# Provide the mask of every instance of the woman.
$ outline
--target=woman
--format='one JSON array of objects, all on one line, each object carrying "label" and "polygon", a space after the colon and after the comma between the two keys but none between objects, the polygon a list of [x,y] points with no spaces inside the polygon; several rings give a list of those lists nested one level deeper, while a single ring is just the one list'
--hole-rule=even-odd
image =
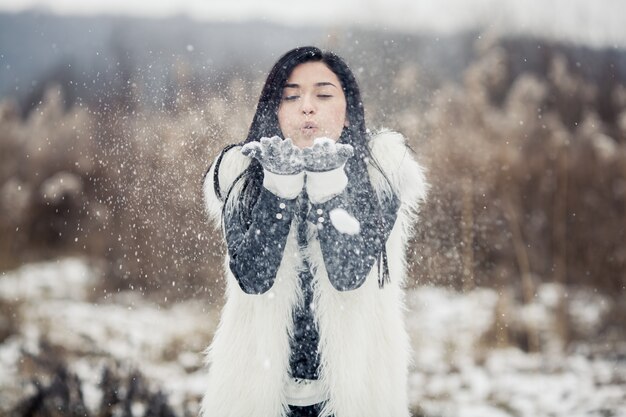
[{"label": "woman", "polygon": [[226,301],[219,325],[206,357],[210,365],[208,387],[201,406],[204,417],[270,417],[287,416],[384,417],[408,416],[407,377],[410,352],[409,339],[404,327],[402,286],[405,278],[405,247],[415,221],[418,203],[424,198],[426,188],[422,168],[414,161],[401,135],[387,131],[371,136],[366,128],[360,93],[355,77],[341,57],[312,47],[292,49],[278,60],[267,77],[247,138],[243,143],[226,147],[208,170],[204,183],[205,202],[211,217],[224,230],[228,251],[225,266],[227,280]]}]

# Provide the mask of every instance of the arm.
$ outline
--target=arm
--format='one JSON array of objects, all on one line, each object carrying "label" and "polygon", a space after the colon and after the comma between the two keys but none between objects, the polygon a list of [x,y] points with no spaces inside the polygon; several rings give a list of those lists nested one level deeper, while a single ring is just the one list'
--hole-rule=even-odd
[{"label": "arm", "polygon": [[278,197],[263,187],[252,211],[249,224],[245,224],[241,216],[238,206],[234,205],[232,210],[226,211],[224,219],[225,236],[230,259],[229,266],[243,291],[249,294],[261,294],[269,290],[272,286],[283,256],[286,241],[295,209],[295,199],[291,200]]},{"label": "arm", "polygon": [[[352,200],[345,189],[342,193],[323,203],[317,204],[312,204],[312,209],[309,215],[309,220],[318,225],[318,235],[325,266],[332,285],[338,290],[343,291],[357,289],[364,283],[379,255],[390,234],[396,219],[399,206],[399,201],[396,197],[386,198],[381,201],[382,218],[384,222],[383,227],[379,229],[378,213],[371,201],[359,204]],[[341,208],[359,222],[359,233],[349,234],[340,232],[333,224],[330,213],[337,208]]]},{"label": "arm", "polygon": [[[236,177],[248,167],[250,159],[247,155],[252,155],[263,165],[263,186],[248,216],[244,219],[242,206],[240,197],[234,193],[229,198],[224,211],[223,225],[229,256],[229,267],[242,290],[249,294],[261,294],[271,289],[281,262],[295,207],[295,199],[301,191],[304,180],[304,174],[299,167],[289,163],[294,159],[292,142],[288,140],[262,138],[260,142],[249,143],[239,150],[234,150],[226,153],[218,170],[221,195],[226,196]],[[205,194],[209,200],[216,200],[215,195],[205,181]],[[220,213],[224,202],[219,202]],[[210,209],[212,205],[208,201],[206,206]],[[241,163],[242,159],[247,161],[246,165]],[[222,184],[228,186],[222,191]],[[271,168],[275,173],[265,167]]]},{"label": "arm", "polygon": [[[390,131],[382,131],[372,137],[369,144],[372,155],[375,159],[381,171],[374,169],[370,172],[370,180],[376,189],[385,189],[389,184],[394,196],[390,193],[388,198],[383,198],[381,202],[386,224],[383,241],[387,240],[394,223],[398,222],[400,228],[404,231],[402,239],[407,239],[417,218],[419,206],[424,200],[429,186],[425,179],[425,172],[423,167],[415,160],[406,143],[406,139],[399,133]],[[340,277],[349,275],[336,273],[331,270],[348,269],[341,264],[349,257],[355,257],[356,253],[340,256],[341,248],[328,249],[332,240],[332,233],[328,231],[329,227],[323,227],[327,231],[320,234],[320,245],[328,247],[322,250],[324,259],[329,269],[329,277],[334,284]],[[312,202],[319,204],[343,193],[342,189],[336,189],[330,194],[325,192],[341,182],[336,179],[329,181],[321,181],[317,184],[311,184],[311,179],[318,174],[312,175],[307,168],[307,188]],[[366,231],[376,229],[367,226],[367,222],[360,219],[369,217],[362,213],[361,205],[356,205],[353,210],[344,208],[361,222],[365,242],[376,242],[378,247],[368,252],[369,256],[377,257],[377,250],[382,247],[375,234]],[[365,280],[365,273],[371,269],[366,266],[361,268],[361,279]],[[355,275],[356,280],[350,288],[357,288],[359,284],[359,276]],[[319,189],[319,200],[315,201],[312,193]],[[336,254],[334,261],[329,259]],[[327,215],[323,224],[327,222]],[[324,233],[329,234],[324,237]]]}]

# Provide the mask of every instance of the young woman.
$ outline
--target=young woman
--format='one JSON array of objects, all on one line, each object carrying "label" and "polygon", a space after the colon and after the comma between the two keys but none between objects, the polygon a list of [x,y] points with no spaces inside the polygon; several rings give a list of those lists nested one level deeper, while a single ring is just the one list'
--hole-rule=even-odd
[{"label": "young woman", "polygon": [[415,162],[401,135],[387,131],[372,136],[366,128],[359,87],[352,72],[340,57],[311,46],[288,51],[273,67],[265,83],[246,141],[225,148],[210,167],[204,181],[205,202],[210,216],[223,229],[228,251],[224,265],[227,279],[226,301],[217,331],[207,353],[209,379],[201,410],[204,417],[277,417],[281,416],[408,417],[407,383],[410,343],[404,325],[403,285],[405,278],[405,247],[415,221],[418,204],[425,196],[426,186],[422,168]]}]

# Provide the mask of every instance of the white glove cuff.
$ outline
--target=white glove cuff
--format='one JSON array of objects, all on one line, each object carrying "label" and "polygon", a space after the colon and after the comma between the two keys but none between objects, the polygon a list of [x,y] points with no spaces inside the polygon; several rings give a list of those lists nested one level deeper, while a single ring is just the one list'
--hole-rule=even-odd
[{"label": "white glove cuff", "polygon": [[278,197],[290,200],[296,198],[301,193],[304,183],[304,172],[288,175],[276,174],[264,169],[264,173],[263,186],[268,190]]},{"label": "white glove cuff", "polygon": [[306,186],[308,195],[311,202],[315,204],[320,204],[325,202],[337,195],[341,194],[348,184],[348,179],[344,169],[345,163],[339,167],[330,171],[320,172],[314,172],[306,171],[307,179]]}]

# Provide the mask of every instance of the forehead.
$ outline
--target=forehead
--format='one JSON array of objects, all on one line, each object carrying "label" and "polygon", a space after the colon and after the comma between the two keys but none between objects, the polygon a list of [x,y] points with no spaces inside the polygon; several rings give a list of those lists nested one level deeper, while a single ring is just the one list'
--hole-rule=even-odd
[{"label": "forehead", "polygon": [[315,84],[321,82],[330,82],[339,87],[340,82],[336,74],[331,70],[323,62],[307,62],[298,65],[294,68],[287,81],[287,83],[293,83],[301,85]]}]

